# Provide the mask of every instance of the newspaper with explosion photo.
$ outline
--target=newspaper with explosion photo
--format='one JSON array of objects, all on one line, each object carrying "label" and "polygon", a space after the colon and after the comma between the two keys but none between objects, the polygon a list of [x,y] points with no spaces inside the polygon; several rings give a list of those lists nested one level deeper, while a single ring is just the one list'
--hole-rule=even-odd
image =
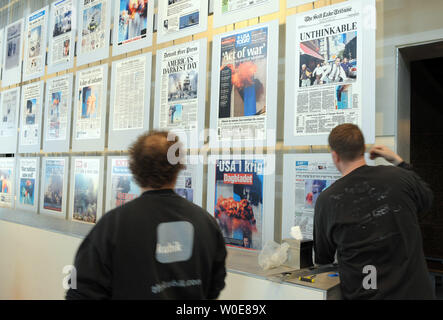
[{"label": "newspaper with explosion photo", "polygon": [[242,139],[261,139],[265,136],[266,128],[267,86],[268,62],[268,27],[264,26],[256,29],[227,36],[221,38],[221,53],[219,87],[219,104],[217,129],[219,140]]},{"label": "newspaper with explosion photo", "polygon": [[106,207],[107,211],[123,205],[128,202],[133,200],[141,194],[141,190],[133,178],[132,174],[129,168],[129,158],[113,158],[111,164],[111,194]]},{"label": "newspaper with explosion photo", "polygon": [[98,197],[99,189],[100,180],[99,182],[100,159],[80,159],[75,159],[74,170],[74,186],[73,207],[72,220],[87,223],[96,223],[97,221]]},{"label": "newspaper with explosion photo", "polygon": [[296,30],[294,30],[296,53],[295,73],[298,79],[294,85],[295,95],[294,107],[295,111],[295,120],[294,132],[295,136],[316,135],[327,134],[336,126],[343,123],[353,123],[361,126],[361,101],[362,83],[361,66],[363,53],[361,49],[361,31],[362,26],[360,10],[352,1],[332,9],[327,7],[314,13],[308,12],[297,16]]}]

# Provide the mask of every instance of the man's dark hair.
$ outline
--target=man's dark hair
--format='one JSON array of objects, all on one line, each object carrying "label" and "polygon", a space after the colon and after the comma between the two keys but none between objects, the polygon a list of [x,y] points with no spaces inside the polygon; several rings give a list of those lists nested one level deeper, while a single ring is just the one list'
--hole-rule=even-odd
[{"label": "man's dark hair", "polygon": [[338,126],[333,129],[330,134],[328,140],[330,148],[338,154],[340,158],[346,161],[352,161],[364,155],[365,149],[365,144],[364,137],[361,131],[357,125],[347,123]]},{"label": "man's dark hair", "polygon": [[[129,167],[137,184],[143,188],[151,188],[158,189],[175,181],[179,172],[186,167],[179,162],[173,163],[168,158],[168,152],[178,160],[180,155],[178,145],[173,146],[180,141],[177,136],[168,141],[169,132],[165,131],[150,131],[138,137],[136,141],[130,146],[129,151],[130,156]],[[175,149],[170,149],[172,147]]]}]

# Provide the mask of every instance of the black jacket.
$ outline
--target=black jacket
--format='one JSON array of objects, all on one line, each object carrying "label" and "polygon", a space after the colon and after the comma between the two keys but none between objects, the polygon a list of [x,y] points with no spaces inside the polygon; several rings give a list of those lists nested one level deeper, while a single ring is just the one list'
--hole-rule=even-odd
[{"label": "black jacket", "polygon": [[[434,296],[423,252],[421,233],[418,222],[418,214],[429,209],[432,203],[433,195],[426,183],[403,163],[401,168],[390,166],[363,166],[338,180],[321,194],[316,202],[314,222],[315,259],[317,264],[328,264],[333,262],[336,250],[343,298],[348,299],[432,299]],[[376,274],[376,284],[368,280]],[[365,266],[374,266],[370,269],[364,270]]]},{"label": "black jacket", "polygon": [[171,190],[157,190],[143,193],[140,197],[104,215],[79,247],[75,260],[75,266],[77,274],[77,289],[68,289],[66,299],[215,299],[224,287],[226,250],[223,237],[215,219],[204,210],[179,196]]}]

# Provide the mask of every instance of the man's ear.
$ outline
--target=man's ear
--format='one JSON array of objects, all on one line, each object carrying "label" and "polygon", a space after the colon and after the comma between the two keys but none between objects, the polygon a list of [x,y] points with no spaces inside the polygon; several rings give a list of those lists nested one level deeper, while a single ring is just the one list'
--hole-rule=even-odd
[{"label": "man's ear", "polygon": [[336,165],[340,162],[340,158],[338,154],[333,150],[331,150],[331,154],[334,164],[336,164]]}]

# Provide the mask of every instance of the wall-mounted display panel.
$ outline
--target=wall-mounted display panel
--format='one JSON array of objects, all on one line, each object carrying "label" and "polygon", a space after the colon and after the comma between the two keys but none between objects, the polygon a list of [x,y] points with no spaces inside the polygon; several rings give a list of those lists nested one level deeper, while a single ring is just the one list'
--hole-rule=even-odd
[{"label": "wall-mounted display panel", "polygon": [[16,159],[8,157],[8,158],[4,157],[0,157],[0,207],[14,208],[15,200],[15,163]]},{"label": "wall-mounted display panel", "polygon": [[273,240],[274,232],[274,217],[275,155],[252,155],[235,156],[229,155],[210,155],[208,165],[208,182],[207,209],[216,219],[221,229],[227,245],[237,248],[260,250],[267,241]]},{"label": "wall-mounted display panel", "polygon": [[72,146],[73,151],[104,151],[106,116],[107,82],[108,64],[95,67],[78,71],[76,75],[76,88],[74,94],[74,112]]},{"label": "wall-mounted display panel", "polygon": [[279,0],[214,0],[214,19],[213,26],[216,28],[226,25],[231,24],[245,20],[254,18],[279,11]]},{"label": "wall-mounted display panel", "polygon": [[179,1],[159,1],[158,10],[157,43],[162,43],[174,40],[180,38],[193,35],[207,30],[208,12],[208,1],[194,0],[183,0]]},{"label": "wall-mounted display panel", "polygon": [[276,134],[277,90],[278,76],[278,20],[269,22],[215,36],[213,42],[211,99],[210,138],[210,146],[214,148],[234,146],[275,146]]},{"label": "wall-mounted display panel", "polygon": [[153,27],[154,1],[152,0],[137,1],[133,0],[121,0],[117,1],[114,1],[114,19],[112,35],[113,50],[112,52],[113,56],[151,46],[153,39]]},{"label": "wall-mounted display panel", "polygon": [[48,26],[49,6],[44,7],[30,14],[26,19],[26,27],[24,48],[23,81],[29,80],[43,76],[45,72],[46,54],[46,49],[48,30],[47,31]]},{"label": "wall-mounted display panel", "polygon": [[111,11],[112,2],[109,0],[79,0],[79,26],[77,46],[77,66],[108,58],[109,54],[110,31]]},{"label": "wall-mounted display panel", "polygon": [[69,157],[49,157],[42,159],[41,189],[40,198],[40,213],[48,214],[57,217],[64,219],[66,218],[68,198],[67,198],[69,163]]},{"label": "wall-mounted display panel", "polygon": [[70,195],[70,207],[69,211],[70,215],[70,220],[83,223],[95,224],[102,214],[103,202],[103,157],[73,157],[71,164]]},{"label": "wall-mounted display panel", "polygon": [[58,0],[60,1],[55,1],[51,4],[50,15],[49,33],[48,54],[48,74],[53,73],[72,68],[74,65],[75,39],[77,27],[77,1],[73,0]]},{"label": "wall-mounted display panel", "polygon": [[29,158],[25,158],[19,157],[16,164],[17,170],[17,180],[16,184],[17,188],[16,193],[16,208],[22,209],[28,211],[34,212],[36,213],[38,209],[39,196],[39,176],[40,158],[36,157]]},{"label": "wall-mounted display panel", "polygon": [[368,144],[375,143],[375,1],[354,0],[288,17],[286,28],[286,67],[285,122],[285,145],[327,145],[327,138],[331,130],[336,126],[343,123],[353,123],[360,126]]},{"label": "wall-mounted display panel", "polygon": [[19,117],[20,95],[20,87],[16,87],[11,89],[0,92],[0,154],[15,153],[17,152],[18,128]]},{"label": "wall-mounted display panel", "polygon": [[200,139],[200,135],[204,129],[205,113],[206,71],[206,64],[207,42],[207,38],[166,48],[158,51],[157,56],[155,96],[154,123],[154,128],[173,132],[178,135],[183,143],[185,148],[197,148],[201,147],[204,141]]},{"label": "wall-mounted display panel", "polygon": [[4,42],[3,69],[2,82],[2,87],[4,87],[15,84],[21,82],[22,70],[23,39],[24,27],[24,20],[23,18],[5,27]]},{"label": "wall-mounted display panel", "polygon": [[43,97],[44,81],[31,83],[22,87],[20,129],[19,153],[35,153],[40,152],[41,144],[41,137],[43,105]]},{"label": "wall-mounted display panel", "polygon": [[46,85],[46,93],[45,98],[43,148],[43,152],[68,152],[70,145],[71,122],[73,87],[73,74],[67,74],[54,78],[48,79]]},{"label": "wall-mounted display panel", "polygon": [[130,144],[135,140],[137,136],[149,129],[150,104],[151,90],[151,78],[152,56],[150,52],[125,59],[114,61],[112,65],[111,88],[108,145],[108,150],[127,150]]}]

